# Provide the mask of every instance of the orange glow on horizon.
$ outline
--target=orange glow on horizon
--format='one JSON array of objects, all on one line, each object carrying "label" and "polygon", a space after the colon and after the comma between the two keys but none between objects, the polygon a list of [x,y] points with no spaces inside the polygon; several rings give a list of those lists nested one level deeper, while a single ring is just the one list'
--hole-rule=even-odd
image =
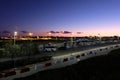
[{"label": "orange glow on horizon", "polygon": [[70,34],[56,33],[55,34],[49,33],[38,33],[33,35],[46,36],[52,36],[57,37],[55,36],[62,37],[69,37],[73,36],[74,37],[78,37],[91,36],[99,36],[100,37],[109,36],[107,37],[112,36],[120,36],[120,34],[112,33],[113,32],[109,33],[94,33],[96,32],[92,33],[93,32],[85,33],[85,32],[80,34],[74,33],[75,34]]}]

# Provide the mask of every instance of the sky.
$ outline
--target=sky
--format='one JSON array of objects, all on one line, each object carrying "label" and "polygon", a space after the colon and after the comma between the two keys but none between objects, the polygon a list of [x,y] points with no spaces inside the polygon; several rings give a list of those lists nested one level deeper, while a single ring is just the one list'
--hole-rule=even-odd
[{"label": "sky", "polygon": [[23,30],[27,31],[32,32],[35,34],[39,34],[44,33],[51,31],[68,31],[76,33],[73,35],[77,36],[76,32],[82,32],[82,33],[78,35],[96,35],[100,34],[101,36],[118,35],[120,36],[120,1],[118,0],[0,0],[0,31],[2,31],[7,30],[12,32],[16,30],[19,31],[23,31]]}]

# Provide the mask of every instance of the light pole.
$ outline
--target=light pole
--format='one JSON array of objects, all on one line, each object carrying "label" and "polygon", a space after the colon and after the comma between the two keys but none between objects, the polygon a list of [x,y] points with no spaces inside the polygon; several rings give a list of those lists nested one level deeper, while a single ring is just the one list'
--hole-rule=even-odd
[{"label": "light pole", "polygon": [[14,33],[14,46],[16,41],[15,40],[18,33],[17,32],[16,30]]},{"label": "light pole", "polygon": [[30,32],[29,35],[30,36],[32,36],[34,34]]},{"label": "light pole", "polygon": [[51,34],[53,33],[49,32],[48,34],[50,39],[51,39]]},{"label": "light pole", "polygon": [[30,36],[32,42],[32,38],[31,38],[33,34],[33,33],[30,32],[28,35]]},{"label": "light pole", "polygon": [[101,36],[99,32],[98,36],[99,34],[99,43],[101,43]]},{"label": "light pole", "polygon": [[[17,31],[14,31],[14,50],[15,48],[16,47],[15,44],[16,46],[15,42],[17,42],[15,40],[17,35],[18,35]],[[15,68],[15,62],[14,57],[14,53],[16,53],[16,51],[15,49],[14,52],[12,54],[13,65]]]},{"label": "light pole", "polygon": [[34,33],[29,32],[28,35],[29,35],[29,39],[28,40],[30,39],[30,43],[28,49],[28,62],[29,60],[29,59],[32,53],[31,54],[32,50],[32,46],[33,48],[31,41],[32,43],[32,38],[31,38],[33,34]]},{"label": "light pole", "polygon": [[75,33],[71,33],[71,40],[70,41],[72,47],[73,45],[73,43],[74,39],[73,41],[74,37],[73,34]]}]

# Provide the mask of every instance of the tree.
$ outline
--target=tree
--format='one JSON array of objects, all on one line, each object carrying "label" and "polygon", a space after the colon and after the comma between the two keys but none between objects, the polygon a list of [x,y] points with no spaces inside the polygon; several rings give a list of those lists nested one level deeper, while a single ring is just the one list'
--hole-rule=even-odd
[{"label": "tree", "polygon": [[13,45],[10,43],[6,43],[5,45],[5,49],[8,53],[7,54],[8,57],[11,57],[11,61],[13,62],[13,67],[15,67],[15,62],[14,58],[18,56],[19,55],[21,50],[20,51],[20,46],[18,45]]}]

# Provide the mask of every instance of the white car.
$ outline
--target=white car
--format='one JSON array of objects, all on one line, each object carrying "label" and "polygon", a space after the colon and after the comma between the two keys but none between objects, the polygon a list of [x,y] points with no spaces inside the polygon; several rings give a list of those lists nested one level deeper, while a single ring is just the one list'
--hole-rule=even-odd
[{"label": "white car", "polygon": [[44,49],[44,51],[57,51],[57,48],[54,46],[46,46]]}]

